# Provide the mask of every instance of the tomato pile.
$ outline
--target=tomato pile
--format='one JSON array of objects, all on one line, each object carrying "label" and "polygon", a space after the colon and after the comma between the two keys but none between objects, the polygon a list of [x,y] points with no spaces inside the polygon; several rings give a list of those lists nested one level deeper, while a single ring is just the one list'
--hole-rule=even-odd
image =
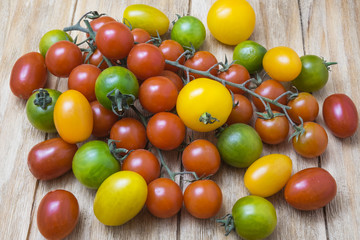
[{"label": "tomato pile", "polygon": [[[284,154],[272,154],[261,157],[263,144],[278,144],[287,140],[291,127],[295,130],[289,138],[296,152],[306,158],[318,157],[327,149],[328,135],[322,126],[314,122],[319,113],[319,103],[311,93],[324,87],[328,79],[329,63],[314,55],[299,56],[291,48],[283,46],[267,49],[258,43],[247,40],[255,28],[255,13],[247,1],[218,0],[209,10],[207,25],[214,37],[224,44],[235,45],[232,62],[220,63],[212,53],[200,49],[205,40],[206,28],[200,20],[192,16],[179,17],[171,29],[171,39],[166,40],[159,38],[169,30],[169,18],[158,9],[145,5],[137,4],[128,6],[123,13],[123,23],[97,12],[88,12],[73,26],[47,32],[39,42],[39,51],[25,54],[17,60],[13,67],[10,80],[10,88],[17,97],[27,100],[26,113],[29,121],[36,128],[45,132],[57,132],[60,136],[35,145],[29,152],[28,165],[32,174],[39,180],[50,180],[61,176],[72,169],[77,180],[87,188],[97,189],[93,210],[96,217],[101,223],[111,226],[122,225],[134,217],[145,206],[150,213],[159,218],[168,218],[176,215],[183,206],[194,217],[204,219],[215,217],[221,208],[223,196],[221,189],[211,178],[218,170],[222,161],[234,167],[245,168],[244,183],[251,195],[239,199],[233,206],[232,213],[217,221],[224,225],[228,235],[233,229],[244,239],[260,239],[269,236],[277,225],[276,209],[266,198],[284,189],[285,200],[295,208],[303,210],[319,209],[329,203],[336,196],[336,182],[329,172],[320,168],[305,169],[292,175],[292,160]],[[79,217],[79,205],[74,195],[64,190],[56,190],[47,194],[38,206],[38,230],[47,238],[64,238],[74,229]],[[343,94],[333,94],[324,101],[322,112],[327,127],[335,136],[343,138],[352,136],[357,131],[358,115],[356,107],[350,98]],[[184,172],[173,172],[167,165],[161,152],[181,150]],[[48,72],[58,77],[68,78],[68,90],[62,93],[56,90],[45,88]],[[197,132],[216,131],[218,138],[216,144],[202,138],[186,143],[187,128]],[[175,175],[190,174],[194,179],[183,192],[175,180]],[[82,32],[85,40],[81,42],[67,34],[68,30]],[[271,79],[263,81],[259,73],[264,69]],[[281,82],[291,82],[295,90],[288,91]],[[258,111],[254,126],[249,125],[254,111]],[[239,28],[235,33],[226,27],[231,23]],[[129,117],[129,112],[136,112],[137,118]],[[91,135],[100,139],[87,141]]]}]

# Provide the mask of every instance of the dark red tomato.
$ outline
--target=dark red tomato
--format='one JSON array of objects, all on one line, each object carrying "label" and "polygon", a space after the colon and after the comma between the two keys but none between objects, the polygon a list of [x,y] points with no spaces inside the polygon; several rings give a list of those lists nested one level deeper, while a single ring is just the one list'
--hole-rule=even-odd
[{"label": "dark red tomato", "polygon": [[[282,84],[275,80],[269,79],[260,84],[254,91],[258,94],[264,97],[266,97],[270,99],[275,99],[281,95],[282,94],[286,92],[286,90]],[[263,103],[258,98],[254,97],[252,98],[253,102],[257,109],[261,112],[265,111],[265,107]],[[280,103],[284,105],[286,105],[287,101],[287,97],[283,96],[277,101]],[[270,106],[272,110],[281,111],[281,108],[276,106],[272,104],[270,104]]]},{"label": "dark red tomato", "polygon": [[334,135],[340,138],[345,138],[354,135],[357,129],[358,125],[358,114],[357,109],[354,103],[347,95],[343,94],[335,94],[328,96],[325,100],[323,104],[323,116],[325,123]]},{"label": "dark red tomato", "polygon": [[[289,123],[286,117],[284,116],[278,116],[271,119],[265,119],[257,118],[255,122],[255,129],[259,135],[263,142],[267,143],[268,144],[278,144],[282,142],[287,138],[289,131]],[[273,111],[273,113],[277,113],[279,112]]]},{"label": "dark red tomato", "polygon": [[218,170],[220,166],[221,160],[219,152],[214,144],[206,140],[202,139],[198,139],[190,143],[184,150],[182,156],[182,163],[184,167],[187,171],[195,172],[198,177],[206,176],[215,174]]},{"label": "dark red tomato", "polygon": [[245,96],[238,94],[234,94],[234,100],[235,106],[232,110],[228,118],[227,123],[228,124],[230,125],[236,123],[243,123],[248,124],[250,121],[253,115],[253,108],[251,103]]},{"label": "dark red tomato", "polygon": [[292,108],[287,111],[290,117],[295,123],[300,124],[301,122],[299,117],[301,117],[303,121],[303,122],[314,121],[318,114],[319,110],[319,106],[317,101],[315,97],[309,93],[305,92],[301,92],[297,97],[289,101],[287,105]]},{"label": "dark red tomato", "polygon": [[[187,67],[197,70],[206,71],[208,70],[216,64],[218,63],[218,62],[215,56],[211,53],[207,51],[199,51],[195,53],[193,57],[185,61],[184,65]],[[204,77],[203,75],[192,73],[190,73],[190,80]],[[215,76],[217,76],[218,69],[219,69],[217,65],[216,67],[211,70],[210,73]]]},{"label": "dark red tomato", "polygon": [[157,76],[161,74],[164,69],[165,65],[165,60],[164,56],[158,47],[151,44],[146,43],[142,43],[137,45],[132,48],[127,59],[127,66],[130,71],[134,73],[138,80],[141,82],[150,77]]},{"label": "dark red tomato", "polygon": [[296,152],[302,156],[307,158],[311,158],[319,156],[326,150],[328,142],[328,137],[326,132],[324,128],[320,125],[316,123],[312,122],[305,122],[303,126],[305,130],[303,134],[299,135],[298,140],[296,136],[292,140],[292,144]]},{"label": "dark red tomato", "polygon": [[139,149],[132,151],[125,159],[122,164],[122,170],[127,170],[136,172],[140,174],[145,180],[147,184],[148,184],[160,176],[160,166],[159,161],[155,155],[151,152],[147,150],[143,149]]},{"label": "dark red tomato", "polygon": [[95,83],[98,76],[101,72],[101,70],[97,67],[93,65],[87,64],[82,64],[73,69],[70,74],[68,80],[68,88],[71,89],[76,90],[80,92],[86,97],[89,102],[96,100],[95,91]]},{"label": "dark red tomato", "polygon": [[130,51],[134,45],[134,41],[132,33],[126,25],[122,23],[114,21],[116,22],[109,22],[104,24],[98,31],[96,35],[96,42],[97,46],[102,54],[106,57],[110,59],[122,59],[128,56]]},{"label": "dark red tomato", "polygon": [[284,192],[285,200],[293,207],[300,210],[313,210],[321,208],[328,204],[336,195],[337,189],[337,185],[335,180],[329,172],[321,168],[315,167],[305,169],[298,172],[291,177],[286,184]]},{"label": "dark red tomato", "polygon": [[172,150],[180,146],[183,141],[185,137],[186,129],[184,124],[180,118],[176,115],[172,113],[168,112],[161,112],[152,116],[149,121],[146,130],[147,136],[151,144],[160,149],[165,150]]},{"label": "dark red tomato", "polygon": [[[183,47],[177,42],[173,40],[167,40],[163,41],[159,47],[159,48],[162,52],[166,60],[175,61],[177,60],[184,51]],[[165,64],[165,69],[168,70],[175,72],[176,72],[180,69],[179,68],[168,64]],[[185,59],[184,55],[179,61],[180,64],[184,64],[185,60]]]},{"label": "dark red tomato", "polygon": [[181,208],[183,203],[183,195],[181,190],[177,183],[167,178],[158,178],[150,183],[148,186],[148,193],[146,202],[146,206],[150,213],[157,217],[162,218],[169,218],[177,214]]},{"label": "dark red tomato", "polygon": [[66,142],[60,138],[54,138],[39,143],[32,148],[29,153],[27,161],[29,169],[34,176],[36,178],[40,180],[50,180],[62,176],[72,168],[72,161],[75,154],[78,148],[76,144],[71,144]]},{"label": "dark red tomato", "polygon": [[40,53],[34,52],[30,52],[20,57],[15,63],[12,69],[10,80],[10,88],[14,95],[20,98],[24,99],[28,99],[32,94],[35,89],[43,88],[45,86],[47,79],[47,71],[45,63],[44,58]]},{"label": "dark red tomato", "polygon": [[108,16],[102,16],[98,18],[91,21],[90,24],[90,25],[94,32],[96,32],[105,24],[109,22],[115,22],[117,21],[113,18]]},{"label": "dark red tomato", "polygon": [[[230,66],[230,67],[227,71],[223,72],[221,72],[218,76],[218,77],[227,81],[232,82],[237,84],[241,84],[250,79],[250,75],[248,71],[244,66],[238,64],[234,64]],[[235,94],[242,94],[245,92],[244,91],[236,87],[235,87],[227,85],[225,86]]]},{"label": "dark red tomato", "polygon": [[182,79],[177,74],[173,72],[168,70],[165,70],[159,75],[162,76],[166,77],[174,83],[178,90],[179,92],[183,87],[184,85]]},{"label": "dark red tomato", "polygon": [[97,101],[94,101],[90,103],[90,104],[93,114],[93,127],[92,134],[97,137],[105,137],[109,135],[112,127],[118,119],[118,116],[114,114],[111,110],[109,110],[104,107]]},{"label": "dark red tomato", "polygon": [[93,65],[100,68],[102,70],[106,69],[108,66],[106,62],[104,61],[103,60],[103,56],[99,50],[98,47],[92,54],[87,61],[85,61],[88,54],[87,52],[84,52],[83,59],[84,63]]},{"label": "dark red tomato", "polygon": [[160,112],[169,111],[175,107],[177,99],[178,93],[177,87],[172,82],[172,81],[165,77],[159,76],[154,76],[156,77],[151,77],[145,80],[141,85],[139,89],[139,100],[142,106],[148,111],[152,113],[156,113]]},{"label": "dark red tomato", "polygon": [[139,43],[145,43],[150,40],[151,40],[151,36],[150,35],[146,30],[140,28],[136,28],[131,31],[133,35],[134,41],[134,42]]},{"label": "dark red tomato", "polygon": [[65,190],[56,190],[48,193],[43,197],[39,205],[37,212],[37,225],[40,232],[46,239],[62,239],[69,235],[77,225],[79,218],[79,207],[78,202],[75,196],[71,193]]},{"label": "dark red tomato", "polygon": [[197,218],[203,219],[207,219],[212,217],[216,215],[219,211],[221,207],[222,203],[222,194],[221,190],[217,184],[211,180],[199,180],[194,182],[193,182],[185,189],[184,196],[184,203],[187,210],[191,215]]},{"label": "dark red tomato", "polygon": [[58,77],[68,77],[73,69],[78,65],[82,64],[82,55],[81,51],[78,46],[73,43],[69,41],[63,40],[65,41],[60,41],[53,44],[48,50],[45,57],[45,62],[48,69],[52,74]]},{"label": "dark red tomato", "polygon": [[146,132],[145,128],[142,123],[137,120],[133,118],[123,118],[116,122],[111,129],[110,134],[110,138],[114,140],[119,140],[116,143],[117,148],[124,148],[130,150],[140,149],[145,147],[147,141],[146,136]]}]

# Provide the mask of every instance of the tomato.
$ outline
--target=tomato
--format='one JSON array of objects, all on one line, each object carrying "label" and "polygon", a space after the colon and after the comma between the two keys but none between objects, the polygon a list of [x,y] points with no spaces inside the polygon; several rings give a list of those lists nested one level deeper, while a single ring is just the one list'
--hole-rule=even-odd
[{"label": "tomato", "polygon": [[328,142],[328,137],[326,132],[322,126],[316,123],[312,122],[305,122],[303,126],[304,128],[304,133],[298,136],[298,140],[296,136],[292,140],[292,144],[296,152],[302,156],[307,158],[311,158],[319,156],[326,150]]},{"label": "tomato", "polygon": [[184,204],[188,212],[193,216],[197,218],[203,219],[207,219],[215,216],[219,211],[221,207],[222,203],[222,192],[218,185],[214,181],[205,179],[207,180],[200,180],[193,182],[189,185],[187,187],[184,192]]},{"label": "tomato", "polygon": [[65,190],[56,190],[48,193],[43,197],[39,205],[37,212],[37,225],[40,232],[45,238],[50,239],[62,239],[69,235],[73,231],[77,224],[79,219],[79,206],[78,202],[76,198],[72,193]]},{"label": "tomato", "polygon": [[130,153],[125,159],[122,164],[122,170],[126,170],[133,171],[138,173],[143,177],[147,184],[148,184],[160,176],[160,166],[159,161],[155,155],[151,152],[147,150],[143,149],[138,149],[131,152]]},{"label": "tomato", "polygon": [[104,142],[95,140],[86,143],[79,148],[74,157],[72,164],[73,172],[76,178],[84,185],[89,188],[96,189],[101,185],[104,180],[114,173],[120,171],[120,165],[118,161],[114,158],[110,151],[108,145]]},{"label": "tomato", "polygon": [[147,196],[147,186],[145,180],[138,173],[130,171],[121,171],[112,175],[105,180],[99,188],[96,194],[93,207],[96,218],[103,224],[111,226],[117,226],[125,223],[136,216],[144,206]]},{"label": "tomato", "polygon": [[61,94],[59,91],[50,89],[39,89],[32,94],[28,100],[26,104],[26,111],[27,117],[31,124],[36,128],[43,131],[48,132],[56,132],[56,128],[55,128],[53,115],[55,103]]},{"label": "tomato", "polygon": [[56,30],[51,30],[45,33],[40,40],[39,45],[39,50],[41,54],[45,57],[48,50],[53,44],[59,41],[66,40],[72,42],[73,42],[73,40],[70,35],[69,35],[65,32],[62,30],[54,29]]},{"label": "tomato", "polygon": [[[159,48],[163,54],[165,59],[168,60],[172,61],[176,61],[184,51],[183,47],[177,42],[173,40],[165,40],[160,44]],[[175,72],[179,70],[179,68],[168,64],[165,64],[165,70],[169,70]],[[179,59],[179,63],[182,64],[184,64],[185,60],[185,56],[183,56],[183,57]]]},{"label": "tomato", "polygon": [[226,122],[229,125],[236,123],[243,123],[248,124],[250,121],[253,115],[253,108],[251,103],[245,96],[238,94],[234,94],[234,100],[235,106],[232,110]]},{"label": "tomato", "polygon": [[271,202],[270,202],[264,198],[257,196],[245,196],[247,197],[240,198],[234,205],[232,209],[232,215],[234,222],[236,231],[239,236],[245,239],[263,239],[269,236],[274,230],[277,224],[277,217],[275,209]]},{"label": "tomato", "polygon": [[246,171],[244,177],[244,183],[246,187],[252,195],[263,197],[268,197],[273,195],[278,192],[284,187],[291,175],[292,169],[292,163],[291,159],[287,156],[282,154],[272,154],[261,157],[253,163],[250,166]]},{"label": "tomato", "polygon": [[[228,70],[219,74],[218,77],[227,81],[232,82],[237,84],[241,84],[245,82],[246,80],[250,79],[250,77],[249,73],[245,67],[241,65],[237,64],[232,64]],[[230,86],[231,85],[227,85],[225,86],[235,94],[242,94],[245,92],[244,91],[236,87]]]},{"label": "tomato", "polygon": [[109,22],[104,24],[97,32],[95,41],[101,53],[106,57],[110,59],[122,59],[128,56],[130,51],[134,45],[134,41],[132,33],[126,25],[122,23],[114,21],[116,22]]},{"label": "tomato", "polygon": [[91,109],[92,107],[93,119],[93,127],[92,134],[97,137],[105,137],[109,135],[112,127],[118,119],[118,116],[116,115],[111,111],[105,108],[97,101],[94,101],[90,103]]},{"label": "tomato", "polygon": [[102,16],[100,17],[95,19],[90,22],[90,25],[93,31],[96,32],[105,24],[111,22],[115,22],[117,21],[113,18],[109,16]]},{"label": "tomato", "polygon": [[146,206],[150,213],[157,217],[162,218],[169,218],[177,214],[180,210],[182,206],[183,202],[183,196],[181,188],[173,181],[167,178],[158,178],[150,183],[148,186],[148,194],[146,202]]},{"label": "tomato", "polygon": [[[259,117],[256,119],[255,124],[255,129],[259,135],[263,142],[267,143],[268,144],[278,144],[282,142],[287,138],[289,131],[289,123],[286,117],[284,116],[277,116],[271,119],[263,119]],[[275,114],[279,112],[273,111],[274,115]]]},{"label": "tomato", "polygon": [[221,161],[219,152],[214,144],[206,140],[202,139],[198,139],[190,143],[184,150],[182,156],[182,163],[184,167],[187,171],[195,172],[199,177],[204,176],[212,175],[216,173],[220,166]]},{"label": "tomato", "polygon": [[113,66],[106,69],[99,75],[96,81],[95,86],[95,94],[98,101],[106,108],[110,110],[112,109],[112,104],[107,96],[112,90],[117,89],[123,94],[131,94],[135,97],[139,96],[138,95],[139,85],[137,80],[135,76],[132,72],[125,68],[117,66]]},{"label": "tomato", "polygon": [[335,180],[329,172],[321,168],[316,167],[304,169],[298,172],[291,177],[285,187],[284,195],[287,202],[293,207],[300,210],[313,210],[321,208],[328,204],[336,195],[337,189],[337,185]]},{"label": "tomato", "polygon": [[289,101],[287,105],[292,108],[287,110],[288,113],[290,117],[295,123],[299,124],[301,123],[300,118],[300,116],[303,121],[303,122],[314,121],[318,114],[319,110],[319,106],[317,101],[315,97],[309,93],[305,92],[301,92],[297,97]]},{"label": "tomato", "polygon": [[254,161],[260,157],[262,151],[263,145],[261,139],[258,134],[253,128],[248,125],[240,123],[236,123],[238,124],[233,124],[225,129],[220,135],[218,139],[217,146],[221,157],[223,161],[232,166],[240,168],[244,168],[250,166]]},{"label": "tomato", "polygon": [[34,176],[35,177],[40,180],[50,180],[62,176],[72,168],[72,163],[73,157],[78,149],[75,144],[70,144],[66,142],[60,138],[54,138],[39,143],[34,146],[30,151],[28,155],[27,162],[29,169]]},{"label": "tomato", "polygon": [[13,94],[18,97],[24,99],[28,99],[32,94],[35,89],[43,88],[45,86],[47,79],[47,70],[45,64],[44,57],[40,54],[36,52],[30,52],[20,57],[15,63],[12,69],[10,79],[10,87]]},{"label": "tomato", "polygon": [[354,103],[347,95],[343,94],[332,94],[326,98],[323,104],[323,109],[322,107],[324,121],[327,126],[335,136],[342,138],[350,137],[350,136],[354,135],[357,129],[358,125],[358,114],[357,109]]},{"label": "tomato", "polygon": [[157,36],[157,34],[162,35],[166,33],[169,27],[169,19],[164,13],[157,9],[151,6],[143,4],[134,4],[127,7],[123,14],[123,18],[129,22],[133,28],[140,28],[145,30],[153,36]]},{"label": "tomato", "polygon": [[151,36],[150,35],[146,30],[140,28],[136,28],[131,31],[133,35],[134,41],[136,43],[145,43],[150,40],[151,40]]},{"label": "tomato", "polygon": [[207,18],[207,24],[210,31],[213,36],[219,41],[225,44],[230,45],[235,45],[248,39],[252,33],[255,27],[255,21],[256,19],[254,10],[249,3],[245,0],[219,0],[214,3],[211,7],[208,13]]},{"label": "tomato", "polygon": [[[193,130],[201,132],[209,132],[223,125],[226,121],[232,109],[232,98],[227,88],[219,82],[206,78],[198,78],[185,85],[179,93],[176,106],[177,112],[179,116],[187,127],[191,128]],[[213,119],[209,120],[208,123],[204,123],[207,114],[210,114]]]},{"label": "tomato", "polygon": [[151,77],[145,80],[141,85],[139,89],[139,100],[144,109],[152,113],[154,113],[173,110],[172,109],[175,107],[178,94],[177,88],[172,81],[165,77],[159,76],[154,76],[156,77]]},{"label": "tomato", "polygon": [[301,72],[298,76],[292,83],[298,90],[303,91],[310,92],[314,92],[319,90],[325,86],[328,80],[330,68],[328,66],[334,63],[328,63],[324,61],[324,59],[314,55],[305,55],[300,58],[302,65]]},{"label": "tomato", "polygon": [[[184,65],[189,68],[196,69],[194,70],[206,71],[212,67],[216,64],[217,64],[217,60],[215,56],[209,52],[207,51],[199,51],[194,54],[194,56],[189,59],[185,61]],[[204,77],[203,75],[189,72],[190,80]],[[218,67],[217,65],[216,67],[211,70],[210,73],[215,76],[217,75]]]},{"label": "tomato", "polygon": [[76,90],[80,92],[86,97],[89,102],[96,100],[95,91],[95,83],[98,76],[101,72],[102,71],[98,68],[92,65],[88,64],[82,64],[73,69],[70,74],[68,80],[68,88]]},{"label": "tomato", "polygon": [[160,112],[152,116],[148,122],[146,130],[147,136],[151,144],[156,147],[163,150],[172,150],[180,146],[183,141],[185,137],[186,130],[184,124],[180,118],[176,115],[172,113],[168,112]]},{"label": "tomato", "polygon": [[263,58],[267,50],[261,45],[260,44],[250,40],[249,40],[239,43],[235,48],[233,54],[233,60],[238,64],[242,65],[247,69],[250,74],[253,74],[262,70],[263,66],[262,64]]},{"label": "tomato", "polygon": [[108,66],[107,63],[103,60],[103,56],[99,50],[98,47],[91,55],[88,59],[89,60],[85,61],[87,57],[88,53],[86,52],[84,52],[83,59],[84,63],[93,65],[103,70],[109,67]]},{"label": "tomato", "polygon": [[145,43],[141,43],[143,44],[138,44],[132,48],[127,59],[127,66],[129,70],[133,72],[140,82],[150,77],[157,76],[161,74],[164,69],[165,65],[165,60],[164,56],[159,48],[151,44]]},{"label": "tomato", "polygon": [[179,91],[183,88],[184,85],[182,79],[177,74],[173,72],[168,70],[164,70],[160,75],[161,76],[163,76],[167,78],[173,82],[177,88],[178,92]]},{"label": "tomato", "polygon": [[301,71],[302,67],[302,63],[297,53],[293,49],[286,47],[276,47],[267,51],[263,59],[263,66],[266,73],[272,78],[276,80],[286,82],[291,81],[298,77]]},{"label": "tomato", "polygon": [[[282,94],[286,92],[286,90],[284,86],[279,82],[275,80],[269,79],[260,84],[254,91],[256,93],[262,96],[262,97],[266,97],[273,100],[280,96]],[[253,102],[257,109],[261,112],[265,111],[265,107],[261,100],[255,97],[252,97]],[[287,98],[288,97],[284,96],[277,101],[285,106],[287,103]],[[276,106],[272,104],[270,104],[270,108],[273,110],[281,112],[281,108]]]},{"label": "tomato", "polygon": [[131,150],[145,148],[147,141],[146,136],[146,132],[145,128],[142,123],[137,120],[133,118],[122,118],[113,125],[110,132],[110,139],[117,140],[116,144],[117,148],[124,148],[128,150]]},{"label": "tomato", "polygon": [[205,28],[203,24],[198,18],[191,16],[184,16],[182,17],[176,21],[171,31],[171,39],[176,41],[186,48],[191,48],[192,45],[196,50],[200,48],[204,41],[206,36],[206,32]]},{"label": "tomato", "polygon": [[68,90],[61,94],[56,103],[54,109],[54,121],[56,129],[62,139],[69,143],[74,143],[81,142],[89,138],[91,134],[93,127],[93,117],[91,107],[89,103],[85,97],[79,92],[75,90]]}]

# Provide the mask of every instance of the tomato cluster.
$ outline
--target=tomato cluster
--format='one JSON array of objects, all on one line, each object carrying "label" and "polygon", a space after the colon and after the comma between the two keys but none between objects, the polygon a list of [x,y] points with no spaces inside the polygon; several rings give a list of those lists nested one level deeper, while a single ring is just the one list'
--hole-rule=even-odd
[{"label": "tomato cluster", "polygon": [[[40,41],[40,53],[26,53],[14,65],[10,81],[10,88],[16,96],[27,100],[26,111],[29,120],[34,127],[45,132],[57,132],[59,137],[39,143],[29,151],[28,165],[31,172],[37,179],[46,180],[60,177],[71,169],[79,182],[88,188],[97,189],[94,205],[94,214],[101,223],[111,226],[122,225],[134,217],[145,206],[155,217],[168,218],[177,214],[183,205],[192,216],[202,219],[214,217],[221,208],[223,196],[220,187],[209,178],[217,172],[222,161],[234,167],[247,168],[243,182],[252,195],[240,199],[235,203],[230,220],[218,220],[226,225],[233,221],[237,233],[244,238],[265,238],[273,232],[277,222],[276,213],[272,204],[264,198],[275,194],[285,187],[285,199],[293,207],[304,210],[318,209],[329,203],[336,195],[336,182],[328,172],[320,168],[302,170],[291,177],[292,160],[283,154],[272,154],[261,157],[263,144],[279,144],[289,136],[289,124],[295,129],[292,139],[293,148],[303,157],[311,158],[319,156],[326,150],[328,139],[325,129],[314,121],[319,113],[319,103],[309,92],[319,90],[327,81],[329,64],[312,55],[300,57],[289,47],[276,47],[268,51],[258,43],[246,40],[254,30],[255,18],[251,6],[244,0],[233,5],[230,0],[220,0],[209,10],[208,27],[215,37],[226,44],[236,45],[233,56],[234,64],[220,63],[212,53],[198,50],[205,40],[205,27],[199,19],[189,16],[179,18],[171,31],[171,40],[161,40],[159,36],[168,31],[169,19],[156,8],[139,4],[129,6],[124,13],[124,23],[92,11],[84,16],[85,28],[75,25],[64,29],[83,31],[89,48],[83,49],[65,31],[53,30],[45,34]],[[38,224],[40,232],[47,238],[63,238],[72,231],[78,219],[79,209],[75,196],[65,191],[54,191],[45,196],[38,209]],[[346,95],[336,94],[327,98],[323,105],[323,115],[328,128],[338,137],[351,137],[357,129],[358,117],[355,105]],[[185,172],[173,173],[167,165],[162,152],[183,148],[182,161]],[[227,28],[219,28],[219,22],[234,19],[233,11],[246,13],[239,28],[248,28],[238,36],[229,35]],[[52,89],[43,89],[47,79],[47,70],[55,76],[68,79],[68,90],[62,93]],[[199,132],[219,131],[216,145],[205,139],[198,139],[186,144],[186,128]],[[191,174],[195,178],[183,192],[175,180],[177,174]],[[264,81],[249,74],[259,73],[263,68],[272,79]],[[290,81],[303,93],[287,91],[282,82]],[[50,210],[51,201],[61,201],[57,211]],[[228,9],[229,16],[220,16],[217,9]],[[253,127],[249,125],[256,108],[258,112]],[[60,215],[56,224],[48,220]],[[164,179],[162,166],[170,177]],[[92,134],[99,140],[87,141]],[[131,110],[138,116],[130,117]],[[150,18],[154,24],[147,24]],[[107,144],[103,138],[110,138]]]}]

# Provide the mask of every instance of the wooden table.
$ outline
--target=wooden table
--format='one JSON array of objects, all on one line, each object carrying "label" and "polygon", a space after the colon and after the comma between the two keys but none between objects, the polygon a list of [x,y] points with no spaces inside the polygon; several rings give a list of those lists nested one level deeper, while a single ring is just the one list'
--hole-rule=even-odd
[{"label": "wooden table", "polygon": [[[27,155],[32,146],[56,135],[42,133],[31,126],[25,115],[25,101],[13,96],[8,85],[11,69],[17,58],[30,51],[38,51],[38,43],[43,34],[52,29],[61,29],[74,23],[87,11],[96,10],[121,20],[125,6],[135,3],[146,3],[162,10],[171,20],[175,20],[175,14],[188,14],[198,17],[206,25],[207,12],[214,0],[149,0],[97,1],[75,0],[64,1],[58,0],[2,0],[0,10],[0,54],[2,66],[0,70],[0,127],[0,239],[43,239],[36,226],[36,213],[41,198],[48,192],[55,189],[65,189],[73,192],[79,201],[81,214],[80,221],[69,239],[225,239],[223,229],[216,224],[215,219],[201,220],[191,217],[184,208],[177,216],[164,220],[153,217],[145,209],[134,219],[125,225],[117,227],[108,227],[101,224],[95,217],[92,210],[93,201],[96,191],[85,188],[77,181],[71,172],[55,180],[49,181],[37,181],[31,174],[27,166]],[[260,43],[269,49],[276,46],[290,46],[300,55],[315,54],[332,61],[337,61],[338,65],[332,67],[329,81],[326,87],[314,94],[319,101],[321,107],[326,96],[338,92],[344,93],[351,97],[356,105],[360,104],[360,89],[358,81],[360,74],[360,1],[356,0],[249,0],[257,15],[256,27],[251,39]],[[275,205],[278,217],[278,224],[270,239],[360,239],[360,189],[358,185],[360,181],[359,130],[352,138],[342,139],[336,138],[328,130],[329,142],[327,150],[320,158],[305,159],[296,154],[288,142],[272,147],[265,145],[263,154],[280,153],[290,156],[293,161],[293,173],[305,168],[319,166],[329,171],[337,181],[338,191],[334,200],[324,208],[314,211],[307,212],[295,210],[284,201],[283,191],[268,199]],[[221,186],[223,193],[223,206],[216,217],[220,217],[231,211],[232,206],[238,198],[248,195],[243,183],[243,175],[246,170],[232,168],[224,164],[213,179]],[[225,54],[231,58],[234,47],[222,45],[213,38],[207,28],[207,40],[201,49],[211,51],[220,61],[224,61]],[[61,79],[51,76],[47,86],[64,91],[67,87],[67,79]],[[180,159],[176,153],[167,153],[165,156],[174,170],[180,168]],[[196,138],[207,137],[214,139],[212,134],[195,134]],[[235,233],[231,233],[226,239],[239,239]],[[324,124],[321,112],[315,121]]]}]

